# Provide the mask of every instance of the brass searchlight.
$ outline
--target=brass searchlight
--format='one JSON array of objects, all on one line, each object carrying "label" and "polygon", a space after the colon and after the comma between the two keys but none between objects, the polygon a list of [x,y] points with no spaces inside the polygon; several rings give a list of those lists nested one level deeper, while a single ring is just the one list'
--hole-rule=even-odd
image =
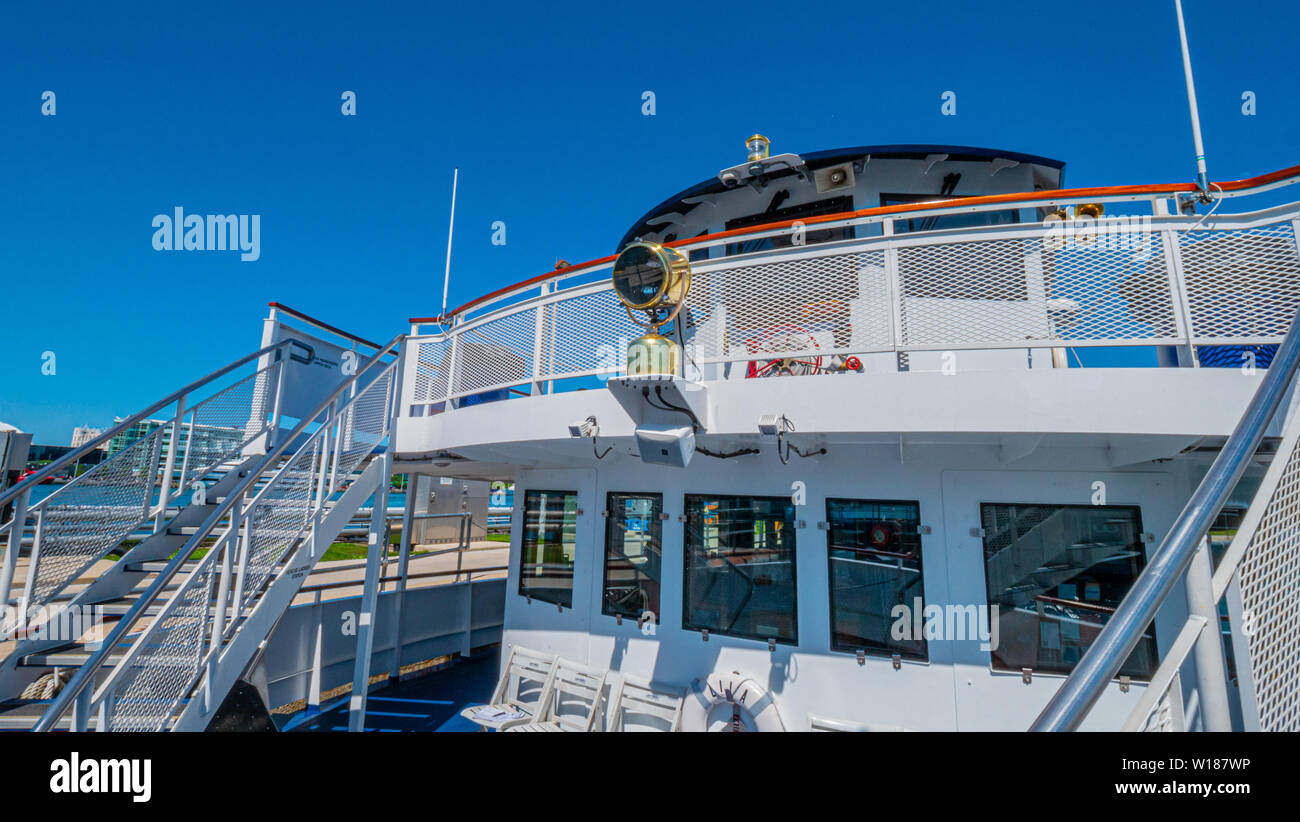
[{"label": "brass searchlight", "polygon": [[[631,341],[627,354],[627,373],[631,376],[651,374],[676,374],[680,361],[680,347],[673,341],[657,333],[658,328],[674,320],[683,307],[690,287],[691,276],[688,258],[677,249],[650,242],[635,242],[626,246],[619,254],[613,266],[612,281],[615,292],[633,321],[651,332]],[[645,312],[645,319],[638,318],[632,311]]]}]

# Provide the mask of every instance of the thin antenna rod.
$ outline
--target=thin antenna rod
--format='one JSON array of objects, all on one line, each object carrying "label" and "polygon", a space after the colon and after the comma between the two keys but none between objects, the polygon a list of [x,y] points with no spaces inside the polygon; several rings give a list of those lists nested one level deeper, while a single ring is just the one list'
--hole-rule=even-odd
[{"label": "thin antenna rod", "polygon": [[1209,184],[1200,124],[1189,49],[1185,26],[1181,0],[1175,0],[1189,107],[1190,111],[1197,168],[1197,184],[1200,189],[1202,202],[1209,202]]},{"label": "thin antenna rod", "polygon": [[453,177],[453,187],[445,267],[444,285],[441,315],[444,320],[447,310],[450,272],[450,264],[454,226],[456,195],[458,176],[458,167],[455,167]]}]

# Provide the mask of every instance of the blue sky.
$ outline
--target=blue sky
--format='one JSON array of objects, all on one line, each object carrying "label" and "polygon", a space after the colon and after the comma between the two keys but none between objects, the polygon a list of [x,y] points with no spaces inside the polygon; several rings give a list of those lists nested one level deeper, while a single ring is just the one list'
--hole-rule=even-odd
[{"label": "blue sky", "polygon": [[[1192,180],[1194,169],[1172,1],[1087,3],[893,3],[469,4],[43,3],[0,8],[0,154],[4,164],[0,227],[0,419],[34,432],[37,443],[66,444],[76,424],[104,425],[255,348],[268,301],[277,300],[377,341],[406,329],[406,318],[438,312],[452,166],[461,166],[451,304],[550,269],[559,257],[575,262],[609,254],[628,226],[653,204],[743,158],[743,137],[758,130],[770,136],[775,152],[887,143],[944,143],[996,147],[1064,159],[1068,186]],[[1237,179],[1300,163],[1300,95],[1295,79],[1297,8],[1288,2],[1224,3],[1186,0],[1211,179]],[[153,250],[151,220],[177,206],[194,213],[261,214],[261,258],[242,263],[236,253],[168,253]],[[957,117],[940,116],[940,94],[958,93]],[[341,116],[341,93],[357,94],[357,117]],[[1258,115],[1241,115],[1242,91],[1257,93]],[[644,90],[657,94],[657,116],[641,116]],[[56,92],[56,116],[40,115],[44,90]],[[507,224],[507,245],[491,245],[491,223]],[[40,373],[45,350],[58,356],[55,376]]]}]

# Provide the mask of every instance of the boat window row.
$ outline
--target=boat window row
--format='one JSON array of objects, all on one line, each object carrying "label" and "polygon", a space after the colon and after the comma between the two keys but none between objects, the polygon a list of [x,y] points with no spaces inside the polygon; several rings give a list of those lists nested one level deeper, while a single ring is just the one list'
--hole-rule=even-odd
[{"label": "boat window row", "polygon": [[[973,606],[926,609],[920,505],[915,501],[827,498],[825,524],[831,649],[928,661],[930,639],[992,639],[990,653],[994,669],[1069,673],[1096,637],[1146,563],[1138,507],[1007,503],[980,504],[988,613]],[[684,499],[682,628],[720,635],[798,645],[795,507],[789,497],[689,494]],[[607,615],[658,621],[662,578],[663,495],[654,493],[610,492],[606,499],[601,612]],[[525,492],[519,594],[571,608],[577,547],[577,492],[530,490]],[[1120,671],[1134,678],[1149,679],[1158,661],[1151,627]]]}]

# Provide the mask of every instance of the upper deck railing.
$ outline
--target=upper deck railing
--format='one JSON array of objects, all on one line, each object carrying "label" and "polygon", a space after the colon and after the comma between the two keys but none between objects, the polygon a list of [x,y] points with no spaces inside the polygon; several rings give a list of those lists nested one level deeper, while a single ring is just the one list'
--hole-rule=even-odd
[{"label": "upper deck railing", "polygon": [[[837,356],[991,349],[1056,349],[1096,346],[1175,346],[1185,351],[1184,364],[1196,364],[1196,346],[1280,343],[1300,302],[1300,203],[1241,213],[1196,215],[1171,214],[1171,199],[1194,194],[1193,183],[1016,193],[877,208],[731,230],[669,244],[702,258],[696,261],[683,329],[687,369],[797,357],[821,367]],[[627,341],[642,332],[626,315],[608,283],[613,256],[563,268],[488,294],[442,317],[413,318],[403,412],[472,395],[553,391],[557,381],[619,373]],[[1150,214],[1042,223],[1044,214],[1081,203],[1148,203]],[[1300,182],[1300,166],[1245,180],[1213,184],[1219,199],[1257,194]],[[915,231],[919,219],[1000,211],[1015,223]],[[800,242],[809,231],[853,227],[854,238],[807,245]],[[771,249],[716,257],[713,248],[766,239]]]}]

